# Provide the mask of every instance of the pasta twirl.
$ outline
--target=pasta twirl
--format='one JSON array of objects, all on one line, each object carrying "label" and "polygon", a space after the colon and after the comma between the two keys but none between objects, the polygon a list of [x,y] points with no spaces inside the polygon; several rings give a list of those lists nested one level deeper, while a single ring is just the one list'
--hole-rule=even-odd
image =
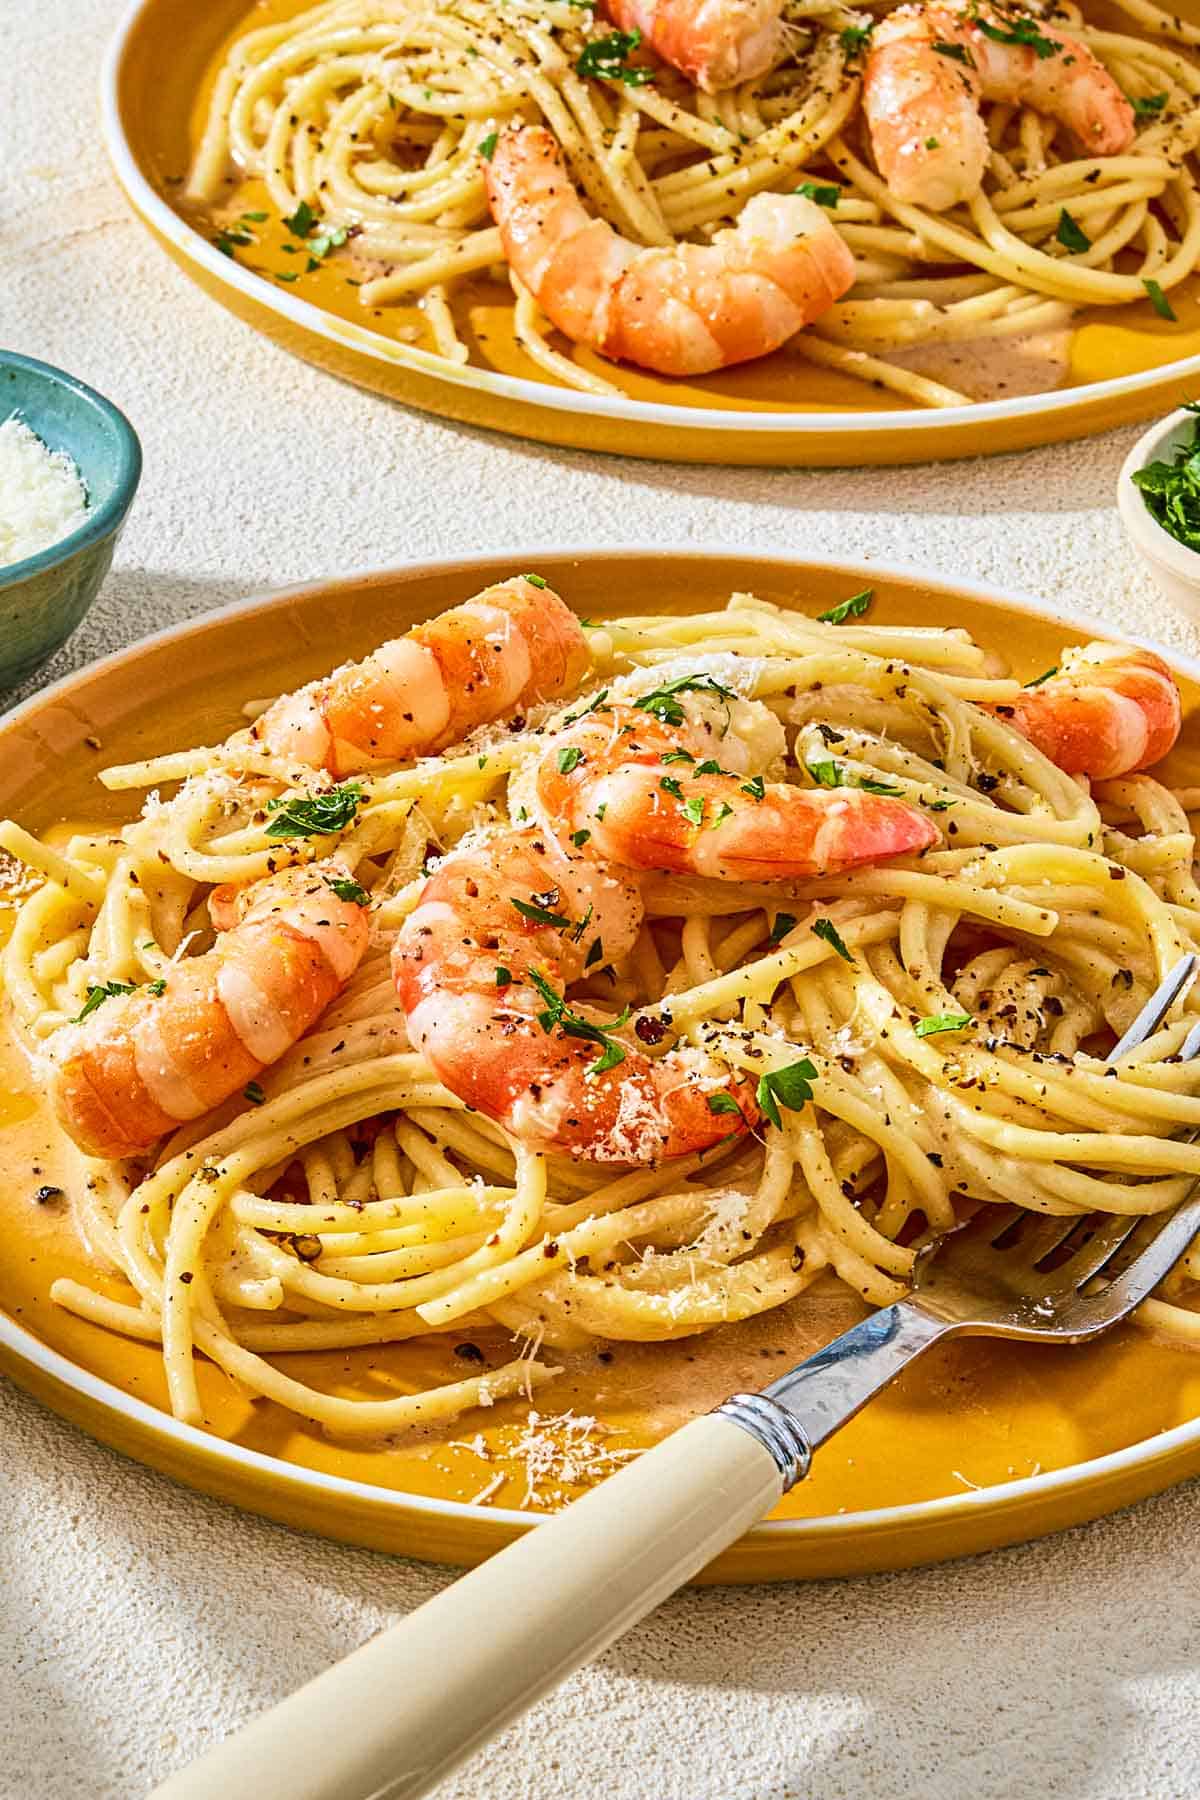
[{"label": "pasta twirl", "polygon": [[[111,789],[149,795],[126,827],[45,846],[13,825],[0,825],[0,844],[42,879],[22,904],[3,964],[13,1023],[34,1058],[100,993],[152,983],[212,941],[205,902],[212,887],[337,852],[371,906],[372,946],[349,984],[313,1029],[242,1094],[179,1130],[149,1159],[81,1162],[76,1219],[99,1266],[125,1277],[127,1296],[61,1280],[53,1297],[87,1319],[161,1345],[177,1415],[200,1418],[194,1358],[206,1356],[244,1387],[341,1435],[380,1438],[555,1379],[555,1353],[600,1340],[659,1342],[749,1318],[832,1281],[877,1304],[902,1294],[917,1246],[973,1204],[1011,1201],[1044,1213],[1151,1212],[1173,1205],[1200,1169],[1200,1147],[1173,1134],[1200,1121],[1200,1069],[1174,1060],[1198,1004],[1188,995],[1136,1059],[1110,1071],[1102,1054],[1183,950],[1200,948],[1192,818],[1198,795],[1142,773],[1094,784],[1062,773],[1005,719],[1022,690],[965,633],[818,621],[736,594],[725,609],[688,617],[632,616],[591,627],[592,673],[576,695],[483,730],[441,756],[356,776],[355,803],[335,830],[272,837],[273,800],[328,792],[331,779],[290,764],[244,732],[219,745],[107,770]],[[749,885],[661,873],[640,877],[648,921],[629,956],[584,976],[571,999],[648,1023],[643,1042],[703,1045],[732,1071],[767,1084],[758,1127],[704,1154],[620,1171],[529,1147],[461,1105],[411,1048],[386,965],[390,938],[415,906],[431,859],[521,820],[548,734],[602,691],[620,701],[658,691],[685,671],[706,673],[773,712],[788,746],[777,779],[891,792],[931,816],[942,835],[929,852],[805,883]],[[368,1348],[486,1324],[515,1334],[510,1361],[445,1386],[385,1398],[319,1391],[289,1372],[288,1357],[303,1350]],[[1153,1327],[1194,1341],[1194,1251],[1144,1314]],[[800,1058],[809,1071],[807,1097],[771,1081]]]},{"label": "pasta twirl", "polygon": [[[1125,155],[1086,156],[1063,126],[1026,108],[990,102],[983,108],[991,151],[981,193],[943,214],[899,200],[876,171],[860,108],[863,42],[885,5],[852,12],[836,0],[793,0],[786,13],[787,54],[763,77],[717,95],[705,95],[668,67],[642,63],[653,79],[631,81],[589,53],[612,29],[604,16],[571,0],[446,0],[330,0],[291,17],[247,31],[233,43],[217,75],[186,198],[218,226],[217,241],[232,256],[254,241],[254,227],[224,202],[230,173],[262,180],[272,209],[298,233],[291,250],[342,259],[370,316],[419,303],[423,346],[456,364],[478,353],[466,317],[470,280],[490,271],[509,281],[483,178],[499,132],[520,119],[547,125],[590,209],[637,246],[707,241],[760,192],[815,192],[854,255],[858,280],[848,296],[791,341],[794,354],[925,407],[966,402],[954,353],[968,343],[1002,356],[1018,341],[1046,365],[1045,383],[1062,379],[1061,338],[1082,311],[1147,301],[1170,317],[1170,293],[1195,272],[1200,255],[1195,153],[1200,137],[1200,77],[1196,29],[1143,0],[1120,0],[1128,30],[1100,29],[1073,0],[1029,9],[1085,43],[1135,103],[1138,131]],[[515,336],[530,359],[550,378],[594,394],[617,392],[603,362],[573,353],[512,275]],[[269,273],[291,284],[305,271],[303,255]]]}]

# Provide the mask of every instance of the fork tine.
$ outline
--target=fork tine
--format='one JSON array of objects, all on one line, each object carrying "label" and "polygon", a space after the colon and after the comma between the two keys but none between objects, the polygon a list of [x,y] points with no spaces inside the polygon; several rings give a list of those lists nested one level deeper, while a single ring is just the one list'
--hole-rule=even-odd
[{"label": "fork tine", "polygon": [[1200,1182],[1196,1191],[1171,1214],[1166,1216],[1158,1234],[1102,1292],[1097,1298],[1104,1315],[1118,1317],[1148,1295],[1173,1267],[1200,1231]]},{"label": "fork tine", "polygon": [[1194,973],[1197,960],[1195,953],[1186,953],[1173,967],[1139,1012],[1135,1019],[1109,1055],[1108,1062],[1112,1064],[1124,1058],[1141,1045],[1157,1029],[1166,1013]]},{"label": "fork tine", "polygon": [[1028,1225],[1014,1246],[1011,1254],[1025,1266],[1033,1269],[1056,1250],[1081,1224],[1081,1214],[1075,1213],[1068,1215],[1050,1215]]},{"label": "fork tine", "polygon": [[1181,1062],[1190,1061],[1200,1054],[1200,1022],[1192,1027],[1180,1048],[1178,1055]]},{"label": "fork tine", "polygon": [[990,1245],[1028,1216],[1027,1210],[1017,1205],[999,1206],[985,1201],[964,1225],[956,1229],[951,1235],[955,1243],[965,1245],[974,1242],[985,1242]]},{"label": "fork tine", "polygon": [[1065,1259],[1055,1275],[1075,1288],[1081,1287],[1105,1266],[1145,1220],[1146,1215],[1102,1215],[1091,1215],[1099,1221],[1093,1234],[1075,1254]]}]

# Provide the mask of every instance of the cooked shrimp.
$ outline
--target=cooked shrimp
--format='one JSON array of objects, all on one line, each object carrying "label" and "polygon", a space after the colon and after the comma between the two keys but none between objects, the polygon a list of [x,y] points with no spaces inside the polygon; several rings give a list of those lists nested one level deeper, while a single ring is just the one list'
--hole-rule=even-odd
[{"label": "cooked shrimp", "polygon": [[350,877],[343,862],[331,860],[281,871],[243,889],[217,888],[210,897],[210,912],[220,935],[210,952],[177,962],[162,982],[110,998],[79,1023],[63,1028],[53,1041],[52,1097],[59,1121],[81,1149],[94,1156],[117,1158],[143,1151],[176,1126],[210,1111],[242,1088],[297,1041],[347,983],[365,951],[368,935],[367,914],[357,902],[339,898],[332,884]]},{"label": "cooked shrimp", "polygon": [[625,31],[638,31],[655,53],[708,93],[713,93],[763,75],[776,61],[781,51],[781,0],[606,0],[606,12]]},{"label": "cooked shrimp", "polygon": [[557,327],[572,341],[665,375],[694,376],[769,354],[835,303],[854,282],[854,258],[823,209],[799,195],[758,194],[745,205],[734,228],[718,233],[709,245],[679,243],[670,248],[641,247],[623,238],[605,221],[588,215],[566,172],[555,138],[545,128],[526,126],[505,131],[485,169],[489,202],[510,267]]},{"label": "cooked shrimp", "polygon": [[391,968],[412,1039],[445,1084],[464,1101],[525,1141],[594,1161],[644,1163],[704,1150],[729,1135],[733,1113],[711,1109],[707,1098],[719,1091],[732,1095],[742,1111],[741,1129],[757,1117],[752,1085],[700,1050],[679,1046],[652,1060],[628,1031],[605,1031],[594,1008],[566,1007],[562,991],[588,968],[628,954],[644,914],[636,888],[594,864],[565,854],[550,834],[526,830],[455,852],[444,860],[393,944]]},{"label": "cooked shrimp", "polygon": [[896,199],[942,212],[980,192],[990,146],[979,106],[985,100],[1026,107],[1056,119],[1071,129],[1087,155],[1115,155],[1127,150],[1134,137],[1134,110],[1102,63],[1081,41],[1016,9],[999,6],[904,5],[877,25],[863,77],[863,105],[877,167]]},{"label": "cooked shrimp", "polygon": [[1082,773],[1096,779],[1108,779],[1149,767],[1167,754],[1178,738],[1182,717],[1179,689],[1167,665],[1154,653],[1121,645],[1093,643],[1066,651],[1056,671],[1034,687],[1024,690],[1015,705],[995,709],[1052,761],[1067,773]]},{"label": "cooked shrimp", "polygon": [[702,675],[686,686],[675,683],[633,705],[607,705],[590,713],[555,738],[537,777],[542,814],[589,856],[626,868],[690,873],[728,881],[805,880],[930,847],[940,836],[928,816],[900,800],[855,789],[806,788],[761,777],[784,750],[782,727],[765,706],[736,698]]},{"label": "cooked shrimp", "polygon": [[590,661],[585,637],[575,615],[540,577],[519,576],[496,585],[380,647],[366,657],[277,700],[251,727],[251,734],[288,759],[343,776],[382,762],[424,755],[457,741],[478,725],[502,717],[513,709],[566,692],[582,678]]},{"label": "cooked shrimp", "polygon": [[801,879],[929,846],[939,835],[924,815],[896,800],[856,791],[809,791],[754,778],[754,767],[769,767],[784,750],[783,729],[766,707],[737,698],[703,675],[648,696],[665,718],[636,705],[598,706],[552,739],[536,779],[545,826],[449,856],[429,883],[393,948],[393,974],[412,1038],[451,1091],[523,1139],[592,1160],[642,1163],[703,1150],[727,1135],[734,1113],[708,1105],[718,1090],[734,1096],[742,1131],[758,1118],[750,1084],[702,1050],[678,1046],[652,1060],[626,1032],[598,1029],[593,1015],[566,1008],[560,996],[588,968],[626,956],[644,917],[639,890],[624,871],[655,869],[689,871],[728,880]]}]

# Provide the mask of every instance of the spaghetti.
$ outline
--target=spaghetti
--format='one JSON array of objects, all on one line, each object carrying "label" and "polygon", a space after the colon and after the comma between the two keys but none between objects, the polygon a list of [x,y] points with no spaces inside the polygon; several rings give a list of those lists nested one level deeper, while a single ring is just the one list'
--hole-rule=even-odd
[{"label": "spaghetti", "polygon": [[[23,901],[4,958],[5,989],[26,1051],[44,1058],[62,1027],[111,992],[158,982],[212,941],[206,903],[214,883],[252,883],[274,868],[336,854],[368,901],[373,943],[354,978],[316,1025],[242,1094],[177,1131],[153,1157],[118,1162],[81,1158],[74,1195],[78,1226],[98,1267],[125,1278],[128,1296],[60,1279],[52,1297],[85,1319],[162,1346],[174,1411],[197,1421],[196,1352],[247,1389],[344,1436],[381,1438],[553,1380],[553,1353],[603,1340],[660,1341],[749,1318],[832,1280],[877,1305],[901,1295],[919,1243],[953,1225],[963,1203],[1013,1202],[1046,1213],[1153,1212],[1176,1204],[1200,1169],[1200,1147],[1172,1134],[1200,1121],[1200,1068],[1174,1059],[1199,1003],[1186,995],[1136,1059],[1110,1070],[1101,1056],[1181,953],[1200,946],[1192,822],[1200,794],[1141,773],[1090,785],[1057,769],[1005,718],[1024,693],[964,631],[821,622],[737,594],[725,610],[688,617],[634,616],[590,627],[591,673],[576,695],[486,727],[439,756],[357,775],[352,814],[336,827],[282,839],[269,831],[278,810],[330,792],[333,778],[293,764],[250,735],[105,771],[108,789],[149,793],[138,816],[118,832],[77,833],[56,847],[4,822],[0,848],[41,879]],[[791,886],[648,874],[639,880],[647,916],[630,955],[576,984],[572,1005],[630,1012],[642,1043],[697,1045],[767,1088],[756,1129],[699,1154],[617,1172],[529,1146],[463,1106],[412,1050],[386,963],[391,939],[418,904],[430,859],[512,828],[549,735],[602,691],[619,702],[666,689],[684,670],[767,707],[787,735],[786,780],[895,793],[939,823],[942,842],[928,853]],[[321,1391],[288,1371],[289,1355],[500,1326],[525,1349],[446,1386],[384,1399]],[[1186,1304],[1200,1267],[1194,1250],[1139,1316],[1185,1342],[1200,1343],[1200,1319]],[[807,1097],[781,1079],[803,1059]]]},{"label": "spaghetti", "polygon": [[[329,256],[342,259],[371,313],[420,304],[426,347],[457,364],[474,354],[459,297],[485,271],[510,279],[485,194],[485,169],[501,130],[516,120],[540,121],[550,129],[589,208],[635,245],[706,242],[760,192],[814,191],[856,259],[856,282],[848,296],[790,342],[796,355],[933,408],[967,403],[968,396],[933,372],[965,345],[1052,344],[1080,309],[1147,301],[1170,318],[1170,295],[1200,264],[1195,148],[1200,141],[1200,29],[1142,0],[1116,0],[1131,29],[1103,30],[1070,0],[1053,6],[1054,25],[1084,42],[1133,101],[1139,130],[1126,155],[1081,156],[1063,126],[1021,106],[985,105],[990,154],[982,191],[944,214],[898,200],[876,171],[860,108],[862,55],[879,8],[857,13],[831,0],[788,0],[784,57],[764,77],[712,96],[670,69],[615,56],[607,20],[573,0],[454,0],[329,0],[292,18],[251,30],[234,42],[217,76],[186,196],[219,224],[217,242],[233,256],[256,239],[255,219],[221,204],[231,172],[263,181],[272,209],[296,236],[274,276],[291,283]],[[544,375],[590,393],[618,392],[595,357],[578,356],[512,275],[516,338]]]}]

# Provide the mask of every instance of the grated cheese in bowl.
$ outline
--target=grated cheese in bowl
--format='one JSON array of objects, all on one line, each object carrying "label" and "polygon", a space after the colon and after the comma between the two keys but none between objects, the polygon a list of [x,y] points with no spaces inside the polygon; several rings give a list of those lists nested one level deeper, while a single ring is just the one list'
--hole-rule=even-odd
[{"label": "grated cheese in bowl", "polygon": [[47,549],[80,528],[87,516],[87,493],[74,460],[63,451],[53,451],[15,414],[0,423],[0,568],[16,563]]}]

